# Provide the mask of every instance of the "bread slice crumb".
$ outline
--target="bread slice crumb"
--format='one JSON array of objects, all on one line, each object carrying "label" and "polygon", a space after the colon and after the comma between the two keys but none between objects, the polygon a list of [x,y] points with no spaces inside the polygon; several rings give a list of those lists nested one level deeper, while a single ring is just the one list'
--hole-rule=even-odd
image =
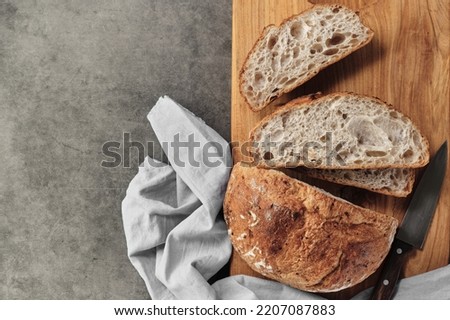
[{"label": "bread slice crumb", "polygon": [[429,160],[429,149],[428,142],[409,118],[377,98],[351,93],[335,93],[317,98],[293,100],[284,107],[263,119],[251,132],[249,139],[253,147],[251,151],[255,164],[262,167],[289,168],[301,166],[320,169],[375,169],[398,168],[417,168],[426,165]]},{"label": "bread slice crumb", "polygon": [[272,101],[283,94],[289,92],[311,78],[327,66],[336,62],[370,42],[374,32],[364,25],[356,13],[341,5],[317,5],[312,8],[286,20],[278,27],[270,25],[265,28],[244,62],[240,74],[240,91],[253,111],[259,111]]}]

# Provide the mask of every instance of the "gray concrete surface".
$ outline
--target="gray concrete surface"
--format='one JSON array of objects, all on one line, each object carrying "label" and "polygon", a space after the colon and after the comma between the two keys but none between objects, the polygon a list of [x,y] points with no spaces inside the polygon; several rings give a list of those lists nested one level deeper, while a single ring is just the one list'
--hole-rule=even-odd
[{"label": "gray concrete surface", "polygon": [[201,117],[228,140],[229,124],[231,49],[231,1],[103,0],[76,0],[8,1],[0,0],[0,281],[0,299],[149,299],[144,283],[127,259],[120,207],[128,183],[137,171],[138,157],[136,152],[131,153],[130,167],[102,168],[100,162],[107,159],[102,153],[102,145],[108,141],[122,141],[123,132],[130,132],[132,140],[144,142],[155,138],[145,117],[159,96],[167,94]]}]

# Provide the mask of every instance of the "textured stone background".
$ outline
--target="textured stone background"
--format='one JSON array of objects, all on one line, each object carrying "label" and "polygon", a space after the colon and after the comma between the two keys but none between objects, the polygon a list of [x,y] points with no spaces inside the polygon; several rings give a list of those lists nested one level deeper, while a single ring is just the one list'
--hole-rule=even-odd
[{"label": "textured stone background", "polygon": [[128,183],[137,171],[138,153],[131,153],[130,168],[101,168],[100,162],[107,159],[102,153],[102,145],[107,141],[122,141],[123,132],[130,132],[132,140],[145,142],[155,138],[145,117],[160,95],[167,94],[201,117],[228,140],[229,136],[229,122],[231,51],[231,1],[103,0],[76,0],[0,1],[0,299],[144,299],[149,297],[144,284],[127,258],[120,208]]}]

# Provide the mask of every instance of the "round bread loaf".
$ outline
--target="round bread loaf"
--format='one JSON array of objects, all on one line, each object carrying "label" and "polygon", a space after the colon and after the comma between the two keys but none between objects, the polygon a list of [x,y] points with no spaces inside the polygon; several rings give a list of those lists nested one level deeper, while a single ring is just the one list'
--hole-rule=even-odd
[{"label": "round bread loaf", "polygon": [[390,216],[359,207],[300,181],[289,177],[282,172],[246,166],[238,162],[233,169],[228,185],[224,203],[224,213],[232,243],[235,249],[251,268],[265,276],[299,289],[312,292],[329,292],[338,291],[354,285],[364,280],[378,268],[388,252],[396,231],[397,220]]}]

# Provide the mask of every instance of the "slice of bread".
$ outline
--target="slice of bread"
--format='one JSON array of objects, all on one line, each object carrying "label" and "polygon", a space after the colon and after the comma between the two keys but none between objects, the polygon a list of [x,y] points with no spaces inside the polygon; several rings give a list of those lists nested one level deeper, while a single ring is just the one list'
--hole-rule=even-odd
[{"label": "slice of bread", "polygon": [[303,97],[292,101],[282,108],[263,119],[250,133],[251,153],[257,165],[263,167],[274,167],[278,168],[303,166],[324,169],[371,169],[394,168],[414,168],[421,167],[427,164],[429,160],[429,149],[427,141],[410,119],[380,100],[376,98],[350,93],[336,93],[320,97],[310,96],[308,100]]},{"label": "slice of bread", "polygon": [[415,178],[415,170],[407,168],[377,169],[344,170],[328,169],[322,169],[302,168],[301,173],[311,177],[339,184],[352,186],[368,190],[379,193],[397,197],[407,197],[412,191]]},{"label": "slice of bread", "polygon": [[299,289],[314,292],[331,292],[341,290],[363,281],[377,269],[387,254],[395,234],[398,221],[393,217],[354,205],[316,188],[292,178],[279,171],[248,167],[238,162],[234,167],[228,185],[224,202],[224,213],[232,243],[236,251],[251,268],[265,276]]},{"label": "slice of bread", "polygon": [[278,27],[271,25],[266,27],[248,55],[240,72],[240,91],[253,111],[257,111],[262,109],[275,99],[283,94],[291,91],[311,78],[324,68],[336,62],[370,42],[373,36],[372,30],[362,24],[357,14],[349,9],[339,5],[318,5],[302,13],[286,20]]}]

